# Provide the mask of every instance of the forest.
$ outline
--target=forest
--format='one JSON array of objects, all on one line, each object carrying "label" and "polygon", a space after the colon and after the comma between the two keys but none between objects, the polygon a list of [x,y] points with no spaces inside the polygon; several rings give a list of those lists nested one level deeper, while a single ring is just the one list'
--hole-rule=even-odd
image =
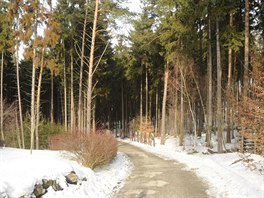
[{"label": "forest", "polygon": [[[9,0],[1,0],[0,5],[0,124],[1,144],[14,147],[34,149],[46,149],[49,135],[77,132],[88,133],[106,128],[123,137],[127,137],[134,131],[147,127],[164,145],[167,135],[178,137],[180,145],[184,145],[184,136],[192,135],[194,150],[198,138],[206,135],[206,146],[211,148],[213,135],[217,138],[217,153],[227,152],[225,145],[235,140],[240,142],[235,150],[264,154],[264,149],[264,0],[141,0],[142,12],[137,14],[129,11],[121,0]],[[127,36],[112,34],[111,30],[118,29],[117,20],[133,25]]]}]

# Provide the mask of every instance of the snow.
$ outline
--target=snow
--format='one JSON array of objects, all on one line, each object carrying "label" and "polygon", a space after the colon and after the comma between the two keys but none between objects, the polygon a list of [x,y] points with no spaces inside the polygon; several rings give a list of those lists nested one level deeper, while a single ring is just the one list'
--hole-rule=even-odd
[{"label": "snow", "polygon": [[[94,198],[104,198],[113,197],[124,184],[125,179],[132,173],[133,166],[128,157],[123,153],[119,152],[112,163],[99,169],[92,170],[83,166],[72,160],[70,153],[59,151],[33,151],[32,156],[28,150],[17,149],[11,148],[0,148],[0,198],[6,193],[12,198],[23,196],[30,197],[36,183],[40,183],[43,178],[56,180],[62,186],[64,190],[55,192],[50,186],[48,193],[43,196],[45,198],[57,198],[72,197],[85,198],[89,197]],[[264,198],[264,158],[258,155],[250,154],[247,153],[243,154],[237,152],[222,154],[209,154],[205,146],[204,137],[199,140],[196,150],[199,152],[194,152],[192,145],[193,140],[190,136],[186,136],[185,147],[178,146],[178,140],[172,137],[167,137],[165,145],[160,145],[160,139],[156,139],[156,146],[154,147],[136,142],[132,142],[129,140],[120,140],[141,148],[146,151],[153,153],[167,160],[175,160],[186,165],[184,169],[195,172],[208,186],[207,194],[211,197],[222,198]],[[67,186],[65,182],[65,175],[74,170],[81,180],[86,177],[86,181],[78,182],[78,185],[71,185]],[[232,147],[232,145],[227,146]]]},{"label": "snow", "polygon": [[[121,188],[126,177],[131,173],[132,165],[127,156],[123,153],[118,152],[116,157],[111,164],[100,169],[94,171],[79,164],[77,162],[70,159],[71,154],[66,152],[54,151],[33,151],[32,156],[28,150],[10,148],[0,148],[0,198],[4,196],[5,192],[10,197],[22,197],[20,196],[31,197],[35,183],[41,183],[43,178],[56,180],[64,190],[55,192],[51,186],[43,197],[46,198],[72,197],[85,198],[90,197],[95,198],[110,197]],[[87,181],[80,182],[76,185],[67,185],[65,181],[65,175],[74,170],[81,180],[86,177]]]},{"label": "snow", "polygon": [[[135,146],[139,147],[148,152],[153,153],[165,159],[175,160],[186,165],[186,170],[194,171],[205,183],[207,183],[209,188],[207,194],[211,197],[224,198],[222,197],[231,198],[264,198],[264,158],[258,155],[250,154],[243,154],[238,152],[221,154],[209,154],[206,147],[204,145],[204,137],[199,140],[196,150],[199,152],[193,152],[192,139],[190,136],[186,136],[185,142],[185,146],[178,146],[178,140],[172,137],[167,137],[165,145],[160,145],[160,139],[156,138],[156,146],[154,147],[136,142],[132,142],[129,140],[122,140]],[[243,158],[245,158],[245,160],[236,161]]]}]

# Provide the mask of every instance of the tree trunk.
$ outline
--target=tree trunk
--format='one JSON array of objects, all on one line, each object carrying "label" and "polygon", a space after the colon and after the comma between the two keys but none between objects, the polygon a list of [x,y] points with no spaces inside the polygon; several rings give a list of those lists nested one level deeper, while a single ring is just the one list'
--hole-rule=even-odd
[{"label": "tree trunk", "polygon": [[78,107],[78,119],[77,123],[78,129],[79,131],[81,128],[82,106],[83,106],[82,102],[82,98],[83,76],[83,71],[84,59],[85,41],[86,31],[87,21],[88,9],[88,5],[86,4],[84,20],[82,36],[81,56],[80,71],[79,86],[79,90]]},{"label": "tree trunk", "polygon": [[65,57],[66,59],[65,54],[65,48],[63,49],[64,51],[64,76],[63,74],[64,80],[63,79],[64,87],[64,113],[65,111],[64,116],[64,123],[65,131],[67,131],[68,125],[68,117],[67,102],[67,83],[66,64]]},{"label": "tree trunk", "polygon": [[36,59],[35,61],[36,54],[36,50],[34,45],[33,50],[33,59],[32,70],[32,74],[31,91],[31,130],[30,128],[31,133],[31,137],[30,152],[32,155],[32,151],[34,147],[34,136],[36,127],[35,116],[35,84],[36,68],[35,70],[36,64]]},{"label": "tree trunk", "polygon": [[[19,57],[18,53],[18,49],[17,49],[16,56],[16,71],[17,83],[18,99],[19,116],[19,124],[21,132],[22,147],[24,150],[25,146],[24,133],[23,123],[22,106],[21,98],[20,85],[19,67],[19,63],[18,61]],[[18,42],[17,44],[17,48],[18,48]]]},{"label": "tree trunk", "polygon": [[159,110],[158,105],[158,94],[159,96],[158,92],[158,88],[156,91],[156,95],[155,102],[156,100],[155,105],[155,137],[157,137],[158,127],[158,108]]},{"label": "tree trunk", "polygon": [[121,106],[122,113],[122,117],[121,124],[122,125],[121,130],[121,138],[124,138],[124,129],[125,131],[124,127],[125,123],[124,125],[125,120],[124,115],[124,93],[123,82],[122,80],[121,87],[121,104],[122,108]]},{"label": "tree trunk", "polygon": [[45,50],[43,46],[42,53],[41,63],[39,76],[38,83],[37,93],[36,110],[36,133],[35,131],[36,138],[35,136],[36,140],[36,149],[39,149],[39,129],[38,131],[39,127],[40,113],[40,101],[41,89],[42,79],[44,63],[44,56]]},{"label": "tree trunk", "polygon": [[[177,86],[175,89],[175,94],[174,98],[175,96],[174,103],[174,135],[176,138],[178,134],[179,136],[178,125],[178,95]],[[176,87],[176,82],[178,74],[178,67],[177,65],[173,66],[176,68],[174,68],[175,72],[175,85]]]},{"label": "tree trunk", "polygon": [[217,130],[218,148],[218,153],[223,153],[223,131],[222,114],[222,90],[221,84],[222,78],[221,59],[220,45],[219,34],[219,22],[217,18],[216,21],[216,41],[217,59]]},{"label": "tree trunk", "polygon": [[249,12],[249,0],[245,0],[245,40],[244,57],[244,68],[243,85],[243,97],[246,97],[248,92],[249,76],[248,77],[249,73],[249,36],[250,32],[249,28],[250,24]]},{"label": "tree trunk", "polygon": [[162,112],[161,129],[161,144],[164,145],[165,143],[165,125],[166,119],[165,121],[166,117],[166,109],[167,93],[167,89],[169,74],[169,67],[168,62],[165,67],[164,78],[164,88],[163,97],[162,108]]},{"label": "tree trunk", "polygon": [[146,101],[145,108],[145,120],[146,118],[145,122],[147,123],[148,117],[148,77],[147,64],[146,67],[146,75],[145,84],[146,82],[145,87],[145,93],[146,91],[145,96],[146,98],[145,103]]},{"label": "tree trunk", "polygon": [[90,54],[89,63],[88,79],[87,92],[87,131],[89,132],[91,129],[91,114],[92,96],[92,81],[94,69],[93,71],[94,58],[95,44],[97,26],[98,10],[99,4],[99,0],[96,0],[95,10],[94,13],[94,17],[92,33],[92,37]]},{"label": "tree trunk", "polygon": [[179,142],[179,146],[183,146],[184,140],[184,112],[185,114],[184,109],[184,94],[183,83],[183,79],[181,75],[180,85],[181,87],[181,112],[180,119],[181,117],[180,124],[180,133]]},{"label": "tree trunk", "polygon": [[80,127],[81,131],[85,131],[83,130],[87,129],[87,123],[85,122],[87,118],[87,107],[88,109],[87,102],[87,97],[85,93],[83,93],[83,100],[82,105],[83,103],[83,108],[81,112],[81,126],[80,124],[81,128]]},{"label": "tree trunk", "polygon": [[3,77],[4,61],[4,53],[2,50],[1,55],[1,76],[0,83],[1,81],[0,97],[0,126],[1,136],[1,140],[3,141],[5,140],[3,128]]},{"label": "tree trunk", "polygon": [[143,88],[142,75],[141,77],[140,92],[140,128],[141,128],[143,120]]},{"label": "tree trunk", "polygon": [[[194,149],[196,149],[197,145],[197,129],[196,122],[193,110],[191,103],[191,100],[189,94],[187,90],[187,87],[185,82],[185,78],[183,74],[182,70],[180,71],[181,75],[181,78],[183,82],[184,83],[182,83],[185,90],[186,91],[184,91],[189,105],[189,109],[191,114],[191,118],[193,123],[194,131]],[[190,131],[192,132],[192,128]],[[189,126],[192,127],[192,125]]]},{"label": "tree trunk", "polygon": [[50,115],[51,123],[55,122],[54,121],[54,77],[52,69],[51,72],[51,93],[50,106],[51,104],[50,109]]},{"label": "tree trunk", "polygon": [[152,94],[150,94],[149,99],[149,113],[148,114],[151,121],[152,119],[152,107],[153,109],[152,104],[153,106],[152,102],[153,98],[152,100]]},{"label": "tree trunk", "polygon": [[72,132],[75,128],[75,112],[74,97],[74,85],[73,78],[74,72],[73,63],[74,65],[73,60],[73,51],[72,48],[70,52],[71,54],[70,53],[71,61],[71,70],[70,68],[71,72],[71,77],[70,90],[71,94],[70,92],[71,96],[71,130]]},{"label": "tree trunk", "polygon": [[92,122],[93,128],[93,133],[97,132],[96,131],[96,104],[94,101],[93,106],[93,119],[92,117],[93,124]]},{"label": "tree trunk", "polygon": [[[32,151],[34,147],[34,138],[36,127],[35,102],[35,89],[36,71],[36,41],[33,41],[33,49],[32,66],[32,73],[31,90],[31,116],[30,114],[31,120],[31,127],[30,129],[31,133],[30,146],[30,152],[32,155]],[[38,10],[36,8],[34,15],[34,22],[33,33],[33,37],[36,38],[37,36],[37,14]]]},{"label": "tree trunk", "polygon": [[[15,118],[16,130],[17,140],[18,146],[21,150],[21,141],[19,128],[18,124],[18,120],[17,116]],[[17,111],[15,114],[18,115]]]},{"label": "tree trunk", "polygon": [[[231,121],[231,107],[230,100],[228,98],[230,98],[231,94],[231,90],[232,72],[232,48],[229,48],[228,51],[228,74],[227,91],[228,96],[227,98],[227,117],[226,115],[227,123],[227,135],[226,139],[227,143],[231,143],[231,131],[230,133],[231,127],[230,129]],[[229,24],[232,29],[233,26],[233,15],[234,14],[230,13],[230,20]]]},{"label": "tree trunk", "polygon": [[208,30],[207,49],[207,70],[208,82],[207,101],[207,122],[206,141],[206,145],[207,147],[211,147],[211,139],[212,121],[212,56],[211,37],[211,19],[209,14],[208,19]]}]

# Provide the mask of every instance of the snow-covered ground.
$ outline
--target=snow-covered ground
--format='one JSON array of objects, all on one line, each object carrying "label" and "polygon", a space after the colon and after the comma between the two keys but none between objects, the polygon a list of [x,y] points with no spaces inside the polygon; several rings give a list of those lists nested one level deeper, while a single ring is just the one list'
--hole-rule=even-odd
[{"label": "snow-covered ground", "polygon": [[[99,198],[112,197],[112,195],[122,187],[124,179],[130,174],[132,165],[127,156],[122,153],[118,153],[114,161],[109,165],[95,171],[82,166],[69,158],[70,154],[65,152],[53,151],[34,151],[31,156],[29,150],[23,150],[11,148],[0,148],[0,198],[5,197],[5,193],[10,198],[17,198],[22,196],[31,197],[31,193],[33,192],[34,185],[41,182],[43,178],[56,180],[64,190],[55,192],[52,187],[48,188],[48,193],[43,196],[45,198],[70,198],[74,197],[83,198]],[[65,180],[65,175],[74,170],[80,179],[86,178],[87,180],[77,184],[78,185],[70,185],[67,187]]]},{"label": "snow-covered ground", "polygon": [[[17,198],[21,196],[30,197],[36,183],[40,183],[43,178],[56,180],[65,190],[55,192],[50,186],[48,193],[43,196],[45,198],[59,198],[72,197],[85,198],[89,197],[94,198],[103,198],[112,197],[123,185],[124,181],[131,172],[133,166],[126,155],[119,152],[113,162],[109,165],[94,171],[88,168],[82,166],[69,158],[70,154],[65,152],[51,151],[33,151],[33,155],[30,155],[29,151],[11,148],[0,148],[0,198],[4,197],[4,193],[8,194],[10,198]],[[264,158],[260,156],[251,154],[232,153],[222,154],[209,154],[204,146],[203,138],[199,141],[197,147],[198,153],[193,153],[191,144],[192,139],[187,136],[185,147],[179,147],[176,139],[171,137],[167,139],[165,145],[160,145],[160,140],[156,138],[156,146],[154,147],[136,142],[132,142],[129,140],[122,140],[168,160],[176,160],[185,164],[187,169],[196,172],[209,186],[208,194],[210,197],[229,198],[264,198]],[[85,177],[87,180],[77,184],[68,186],[65,182],[65,175],[74,170],[82,181]]]},{"label": "snow-covered ground", "polygon": [[198,141],[197,153],[194,153],[191,145],[192,139],[187,135],[185,147],[179,147],[176,138],[168,137],[164,145],[160,145],[160,139],[156,139],[156,146],[154,147],[136,142],[132,142],[129,140],[121,140],[141,148],[147,151],[169,160],[176,160],[186,165],[186,169],[193,171],[205,181],[209,186],[208,194],[210,197],[229,198],[264,198],[264,158],[258,155],[250,154],[233,153],[219,154],[211,154],[207,152],[204,141],[204,137]]}]

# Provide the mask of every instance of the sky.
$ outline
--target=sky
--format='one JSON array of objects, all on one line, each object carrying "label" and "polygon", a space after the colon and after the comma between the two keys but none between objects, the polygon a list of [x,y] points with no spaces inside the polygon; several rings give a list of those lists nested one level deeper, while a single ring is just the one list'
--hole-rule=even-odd
[{"label": "sky", "polygon": [[[117,20],[116,22],[118,26],[118,28],[117,30],[113,30],[113,28],[111,31],[113,39],[112,40],[112,44],[115,45],[117,44],[117,40],[118,36],[123,35],[128,36],[129,32],[132,28],[131,24],[127,23],[129,22]],[[124,7],[128,7],[131,12],[140,13],[141,9],[141,5],[140,0],[127,0],[127,3],[124,3]]]},{"label": "sky", "polygon": [[140,12],[140,0],[128,0],[128,4],[130,11],[136,12]]}]

